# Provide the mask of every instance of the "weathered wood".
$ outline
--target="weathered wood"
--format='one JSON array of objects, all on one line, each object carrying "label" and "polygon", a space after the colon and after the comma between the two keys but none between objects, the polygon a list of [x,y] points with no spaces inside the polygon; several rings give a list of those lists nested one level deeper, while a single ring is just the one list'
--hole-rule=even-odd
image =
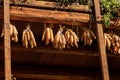
[{"label": "weathered wood", "polygon": [[[42,45],[37,47],[37,48],[32,49],[28,49],[22,48],[22,43],[21,46],[16,45],[19,43],[12,45],[12,63],[15,64],[22,65],[20,66],[28,65],[28,64],[33,66],[40,65],[50,65],[48,66],[52,65],[55,66],[53,65],[62,66],[67,66],[71,67],[70,66],[86,68],[98,68],[100,67],[99,60],[100,62],[99,57],[99,53],[98,51],[90,50],[89,49],[89,48],[83,50],[81,49],[77,49],[57,51],[56,50],[52,48],[49,48],[46,46],[45,45],[43,49],[42,46]],[[120,55],[115,55],[111,53],[108,52],[107,55],[109,64],[109,68],[112,69],[117,70],[115,69],[119,70],[120,68],[120,63],[119,65],[120,59]],[[0,49],[0,63],[3,63],[3,48],[4,50],[3,46],[1,46]],[[91,47],[94,49],[97,47]],[[94,63],[92,62],[97,61]],[[13,68],[12,70],[12,72],[14,68],[12,67]],[[82,47],[81,45],[80,47]],[[3,44],[0,44],[1,45]],[[57,56],[54,56],[55,55]]]},{"label": "weathered wood", "polygon": [[[55,49],[56,48],[53,48],[52,44],[50,48],[50,45],[49,47],[41,44],[39,44],[43,46],[38,46],[37,48],[31,49],[27,49],[22,46],[22,42],[21,44],[12,44],[12,46],[11,50],[17,54],[17,52],[18,52],[24,55],[25,51],[27,53],[36,53],[40,54],[44,53],[55,54],[62,54],[69,55],[84,56],[98,56],[97,49],[96,51],[93,49],[87,48],[87,51],[86,48],[82,48],[82,47],[78,49],[76,48],[71,49],[73,48],[70,49],[65,49],[60,51]],[[0,50],[3,50],[4,49],[3,46],[0,46]],[[97,48],[95,47],[91,46],[93,47],[91,48]],[[111,56],[112,58],[112,55]]]},{"label": "weathered wood", "polygon": [[[87,50],[75,49],[70,49],[70,50],[68,49],[59,51],[55,50],[51,45],[51,47],[45,46],[43,47],[42,45],[37,47],[38,48],[30,49],[22,48],[22,43],[20,46],[16,44],[13,45],[12,43],[12,49],[11,47],[12,53],[12,63],[21,64],[30,64],[34,66],[35,65],[50,65],[65,66],[71,66],[82,67],[86,68],[85,67],[89,68],[93,67],[95,68],[99,67],[98,64],[99,66],[99,61],[97,51],[88,50],[87,48]],[[3,48],[4,47],[0,47],[0,54],[1,53],[3,52],[1,51]],[[2,59],[0,56],[1,60],[0,58],[0,63]],[[93,63],[93,61],[96,61],[96,63]],[[0,55],[1,56],[3,54]]]},{"label": "weathered wood", "polygon": [[[36,79],[41,80],[101,80],[101,78],[99,72],[100,71],[96,71],[92,70],[94,71],[88,71],[90,70],[86,71],[88,70],[85,71],[85,70],[82,72],[78,72],[77,74],[73,72],[72,71],[72,75],[70,74],[66,75],[68,74],[64,72],[63,74],[51,74],[53,75],[49,74],[33,74],[21,73],[17,73],[14,75],[18,78],[16,79],[23,80],[30,80],[31,79],[38,80]],[[111,74],[111,80],[120,80],[120,76],[118,75],[120,75],[120,71],[118,70],[119,71],[114,71],[112,70],[110,74]],[[60,72],[55,72],[58,73]],[[81,71],[80,69],[79,71]]]},{"label": "weathered wood", "polygon": [[57,9],[58,10],[69,11],[82,12],[89,13],[90,11],[90,9],[88,5],[75,5],[63,6],[59,3],[55,2],[45,1],[36,1],[32,2],[29,2],[25,3],[15,2],[16,3],[12,2],[11,5],[21,6],[32,7],[36,8],[49,9],[53,10]]},{"label": "weathered wood", "polygon": [[[79,69],[81,68],[73,68],[63,67],[65,68],[61,67],[45,67],[44,65],[44,68],[40,67],[38,69],[37,65],[36,67],[27,66],[23,67],[19,66],[15,66],[16,68],[12,70],[16,70],[14,71],[14,75],[17,79],[18,80],[101,80],[99,74],[99,70],[93,70],[95,69],[89,70],[90,69],[84,70]],[[1,77],[2,73],[0,72],[0,79],[2,76]],[[23,69],[25,70],[22,70]]]},{"label": "weathered wood", "polygon": [[[80,13],[72,12],[57,11],[47,10],[38,9],[23,7],[19,7],[11,6],[11,13],[10,11],[11,15],[10,16],[12,20],[18,20],[27,21],[36,22],[49,23],[60,24],[75,25],[81,25],[86,23],[89,22],[90,18],[89,20],[89,14]],[[3,18],[2,11],[1,12],[2,6],[0,6],[0,18]]]},{"label": "weathered wood", "polygon": [[40,74],[16,74],[14,75],[18,78],[31,79],[41,79],[54,80],[69,80],[71,76],[58,75],[54,75]]},{"label": "weathered wood", "polygon": [[98,76],[93,78],[93,76],[81,76],[77,75],[79,76],[72,75],[74,76],[66,75],[58,75],[52,74],[54,75],[44,74],[16,74],[15,73],[16,77],[23,79],[39,79],[52,80],[100,80],[100,78]]},{"label": "weathered wood", "polygon": [[[10,13],[9,4],[9,0],[4,0],[4,34],[5,32],[4,37],[4,52],[5,66],[5,80],[11,80],[11,52],[10,39],[10,26],[9,28],[10,22]],[[1,8],[0,10],[2,10]]]},{"label": "weathered wood", "polygon": [[95,16],[96,20],[97,31],[98,39],[99,48],[100,56],[101,66],[102,72],[103,80],[109,80],[109,75],[108,68],[107,59],[105,46],[103,32],[103,28],[101,23],[99,22],[101,19],[100,15],[101,15],[100,11],[99,0],[94,0]]},{"label": "weathered wood", "polygon": [[[98,70],[90,69],[92,70],[88,69],[82,69],[82,70],[79,68],[70,68],[70,66],[68,70],[68,67],[61,68],[55,67],[50,67],[48,66],[45,68],[40,67],[36,66],[37,67],[29,66],[25,66],[21,65],[24,67],[18,66],[13,65],[14,69],[13,67],[15,78],[16,76],[17,80],[53,80],[53,79],[50,78],[52,77],[53,75],[55,79],[54,80],[61,80],[62,78],[62,80],[66,79],[70,77],[70,79],[68,80],[101,80],[100,73],[100,71]],[[120,70],[111,70],[110,74],[111,76],[111,80],[120,80],[120,75],[119,77],[120,73]],[[0,72],[0,79],[3,80],[3,79],[1,79],[3,77],[3,72]],[[30,67],[32,68],[29,68]]]}]

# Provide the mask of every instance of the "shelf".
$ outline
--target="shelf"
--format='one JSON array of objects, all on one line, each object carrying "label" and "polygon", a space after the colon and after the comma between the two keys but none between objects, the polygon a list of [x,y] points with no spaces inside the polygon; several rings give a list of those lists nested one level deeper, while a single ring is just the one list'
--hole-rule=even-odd
[{"label": "shelf", "polygon": [[[97,51],[91,51],[93,50],[89,51],[91,50],[86,51],[86,49],[82,49],[82,45],[79,49],[74,48],[70,49],[65,49],[60,51],[56,50],[52,47],[49,47],[52,45],[47,46],[40,44],[39,43],[37,48],[30,49],[29,47],[28,49],[24,48],[23,49],[22,43],[18,44],[19,43],[13,44],[13,42],[11,47],[12,55],[12,63],[19,64],[24,64],[39,65],[49,65],[64,66],[69,66],[84,67],[94,67],[99,66],[99,61],[98,57],[99,57],[98,53],[95,52]],[[3,46],[0,46],[0,50],[1,56],[0,60],[4,59],[3,58],[2,56],[3,50]],[[97,63],[92,63],[95,59]]]},{"label": "shelf", "polygon": [[[70,49],[65,49],[60,51],[56,50],[50,45],[47,46],[42,44],[39,44],[37,48],[30,49],[30,48],[27,49],[22,46],[22,43],[12,43],[11,52],[12,50],[12,63],[14,64],[27,65],[31,65],[36,66],[36,65],[40,66],[40,65],[57,66],[69,66],[85,68],[98,68],[100,67],[99,62],[99,55],[98,51],[92,50],[96,47],[95,46],[87,47],[83,47],[81,44],[79,49],[74,48]],[[111,53],[107,52],[107,55],[109,64],[109,68],[116,69],[120,69],[119,60],[120,62],[120,55],[115,55]],[[0,62],[4,61],[3,60],[3,47],[1,42],[0,51]]]}]

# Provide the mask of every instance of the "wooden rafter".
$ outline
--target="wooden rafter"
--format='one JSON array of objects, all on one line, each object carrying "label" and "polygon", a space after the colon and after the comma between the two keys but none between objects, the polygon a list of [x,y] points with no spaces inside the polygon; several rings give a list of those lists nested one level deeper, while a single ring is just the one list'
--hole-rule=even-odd
[{"label": "wooden rafter", "polygon": [[[85,14],[81,13],[73,12],[57,11],[50,10],[46,10],[31,8],[23,7],[19,7],[11,6],[11,9],[10,16],[12,20],[20,20],[25,21],[36,22],[49,23],[60,24],[75,25],[81,25],[86,23],[89,22],[90,18],[89,19],[89,14]],[[3,18],[2,11],[0,11],[0,19],[1,18]],[[2,9],[2,6],[0,6],[0,10]]]},{"label": "wooden rafter", "polygon": [[109,80],[109,75],[108,68],[107,59],[105,46],[103,32],[103,27],[101,23],[100,24],[101,16],[99,2],[99,0],[94,0],[95,16],[96,22],[97,32],[98,40],[99,48],[100,56],[101,66],[102,72],[103,80]]},{"label": "wooden rafter", "polygon": [[11,52],[10,39],[10,26],[9,28],[10,22],[10,15],[9,4],[9,0],[4,0],[4,34],[5,32],[4,37],[4,51],[5,65],[5,80],[11,80]]}]

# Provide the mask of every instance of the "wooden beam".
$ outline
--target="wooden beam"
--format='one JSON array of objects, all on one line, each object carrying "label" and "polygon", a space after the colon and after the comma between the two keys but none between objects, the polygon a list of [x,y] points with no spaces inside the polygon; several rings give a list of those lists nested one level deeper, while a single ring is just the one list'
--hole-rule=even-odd
[{"label": "wooden beam", "polygon": [[[89,72],[91,71],[85,71],[83,72],[79,74],[80,73],[76,74],[74,72],[71,76],[71,74],[65,75],[65,73],[64,73],[60,75],[52,74],[53,75],[47,74],[34,74],[20,73],[16,73],[14,74],[17,79],[22,80],[27,80],[31,79],[36,80],[101,80],[101,78],[99,72],[100,71],[95,71],[97,72],[93,71]],[[120,80],[120,76],[118,75],[120,75],[120,71],[119,70],[117,71],[112,70],[110,74],[111,74],[111,80]]]},{"label": "wooden beam", "polygon": [[[44,48],[44,51],[41,47],[41,46],[37,48],[33,49],[28,49],[22,48],[22,44],[21,46],[16,45],[15,47],[12,43],[12,45],[13,45],[11,49],[12,49],[12,63],[17,64],[23,65],[24,66],[25,64],[29,64],[33,66],[40,65],[50,65],[52,64],[49,64],[51,59],[51,57],[53,61],[52,55],[53,57],[56,53],[58,55],[54,61],[55,61],[52,65],[56,65],[57,62],[57,66],[59,65],[63,66],[67,65],[68,66],[69,64],[69,67],[72,66],[87,68],[97,68],[101,67],[99,65],[99,52],[97,51],[88,50],[88,47],[86,52],[86,48],[84,51],[80,49],[79,51],[73,50],[67,50],[57,51],[51,48],[47,49]],[[119,55],[115,55],[111,53],[108,52],[107,55],[109,64],[109,68],[112,69],[119,70],[120,68],[119,61],[120,63],[120,57]],[[3,48],[4,50],[3,46],[0,46],[0,64],[3,63]],[[59,57],[65,57],[59,61],[61,62],[57,61],[61,58]],[[95,61],[96,61],[96,63],[91,63]],[[92,47],[93,49],[97,47]],[[46,57],[48,57],[47,59],[46,61]],[[45,52],[48,51],[50,52]],[[43,56],[45,57],[40,57]],[[12,70],[13,71],[14,67]],[[72,60],[69,60],[70,59]]]},{"label": "wooden beam", "polygon": [[[74,66],[78,67],[91,68],[91,67],[98,68],[99,66],[99,61],[98,57],[99,57],[96,51],[91,51],[87,49],[87,51],[84,50],[84,51],[80,49],[63,50],[59,51],[56,50],[52,47],[44,46],[44,49],[42,46],[38,46],[37,48],[32,49],[28,49],[22,48],[22,44],[21,46],[17,46],[17,44],[15,48],[12,43],[12,49],[11,47],[12,53],[12,61],[13,65],[14,63],[23,65],[27,64],[31,64],[32,66],[37,65],[46,65],[61,66],[72,66],[76,67]],[[0,62],[2,62],[2,57],[0,57],[0,58]],[[97,63],[92,63],[95,59]],[[1,51],[2,48],[0,48],[0,52],[2,53],[2,49]],[[12,70],[13,72],[14,67]],[[0,55],[1,56],[3,54]]]},{"label": "wooden beam", "polygon": [[[91,70],[86,69],[88,70],[81,70],[80,68],[74,69],[76,68],[69,68],[69,70],[66,66],[66,68],[61,68],[63,67],[60,68],[56,67],[58,68],[54,67],[55,68],[48,67],[44,68],[38,67],[40,68],[36,67],[34,67],[31,69],[35,68],[33,69],[38,68],[36,69],[37,71],[37,73],[34,73],[35,71],[27,68],[30,68],[28,67],[27,66],[22,68],[23,67],[17,66],[17,71],[16,69],[13,73],[14,75],[17,79],[18,80],[27,80],[31,79],[36,80],[102,80],[100,79],[99,70],[93,70],[95,69]],[[1,73],[0,71],[0,78],[2,77],[1,75],[3,75],[2,71]],[[19,72],[20,70],[24,72]]]},{"label": "wooden beam", "polygon": [[68,75],[57,75],[51,74],[53,75],[47,74],[18,74],[20,73],[16,74],[15,75],[16,78],[27,79],[37,79],[50,80],[100,80],[100,79],[97,75],[96,77],[90,76],[82,76]]},{"label": "wooden beam", "polygon": [[[10,39],[10,26],[9,28],[10,22],[10,13],[9,4],[9,0],[4,0],[4,34],[5,32],[4,37],[4,51],[5,65],[5,80],[11,80],[11,52]],[[2,10],[1,8],[0,10]]]},{"label": "wooden beam", "polygon": [[103,27],[101,23],[100,24],[101,16],[100,9],[99,0],[94,0],[95,16],[97,29],[98,42],[99,46],[100,57],[101,65],[102,72],[103,80],[109,80],[109,76],[108,65],[107,61],[106,50],[104,40],[103,31]]},{"label": "wooden beam", "polygon": [[39,79],[52,80],[69,80],[71,76],[59,75],[53,75],[47,74],[49,75],[45,74],[15,74],[16,79],[17,78],[30,79]]},{"label": "wooden beam", "polygon": [[[12,67],[13,66],[12,72],[17,79],[17,80],[21,79],[20,80],[26,79],[25,80],[33,79],[34,80],[101,80],[100,77],[99,72],[101,71],[98,69],[89,69],[83,68],[83,69],[76,67],[69,67],[53,66],[40,66],[24,65],[14,65],[13,63]],[[0,77],[2,77],[1,74],[2,76],[2,72],[0,72]]]},{"label": "wooden beam", "polygon": [[40,10],[40,8],[45,9],[49,9],[53,10],[57,9],[58,10],[69,11],[82,12],[89,13],[90,11],[90,9],[88,5],[75,5],[63,6],[59,3],[57,2],[43,1],[36,1],[32,2],[29,2],[25,3],[15,2],[16,3],[12,2],[11,5],[22,6],[30,7],[33,8],[31,7],[35,8],[39,8]]},{"label": "wooden beam", "polygon": [[[36,22],[49,23],[60,24],[75,25],[80,25],[88,23],[90,19],[89,18],[89,14],[80,13],[72,12],[56,11],[50,10],[46,10],[31,8],[23,7],[19,7],[11,6],[10,16],[12,20],[18,20],[27,21]],[[3,18],[2,12],[1,9],[2,11],[2,6],[0,6],[0,18]]]},{"label": "wooden beam", "polygon": [[[63,67],[60,73],[60,69],[56,70],[56,72],[52,72],[52,73],[47,72],[47,71],[46,69],[42,70],[45,72],[43,73],[42,74],[40,69],[39,72],[41,73],[32,73],[31,68],[27,73],[25,69],[24,68],[25,72],[26,73],[22,73],[18,71],[16,71],[13,73],[14,75],[17,79],[18,80],[32,80],[30,79],[34,80],[53,80],[53,79],[50,79],[53,77],[54,79],[54,80],[61,80],[65,80],[69,78],[69,80],[101,80],[101,79],[100,75],[99,70],[95,70],[97,71],[93,70],[89,71],[90,70],[86,70],[84,69],[81,73],[81,70],[78,71],[78,69],[74,70],[74,71],[73,73],[73,68],[68,70],[69,72],[70,73],[66,72],[61,72],[66,70],[65,67],[63,71]],[[120,70],[111,70],[110,74],[111,76],[111,80],[120,80],[120,75],[119,77],[120,73]],[[0,72],[0,79],[3,80],[4,80],[3,77],[3,72]],[[22,71],[24,70],[22,69],[18,66],[17,68]],[[49,67],[49,71],[53,71],[55,69],[50,69]],[[27,67],[26,68],[27,70]]]},{"label": "wooden beam", "polygon": [[[94,50],[86,48],[83,49],[81,45],[81,48],[77,49],[78,48],[74,49],[76,48],[72,49],[68,49],[62,50],[61,51],[54,49],[51,45],[51,47],[46,46],[42,44],[42,46],[37,45],[39,46],[38,47],[33,49],[27,49],[23,47],[22,48],[22,43],[20,44],[12,44],[11,50],[14,52],[16,52],[16,55],[19,51],[19,53],[24,54],[25,52],[29,54],[30,53],[36,53],[40,54],[43,53],[56,54],[62,54],[60,55],[64,54],[69,55],[84,56],[92,56],[97,57],[98,56],[98,52]],[[0,51],[3,50],[3,46],[0,46]],[[95,48],[97,47],[93,47],[91,48]],[[111,55],[110,55],[111,57],[113,56]]]}]

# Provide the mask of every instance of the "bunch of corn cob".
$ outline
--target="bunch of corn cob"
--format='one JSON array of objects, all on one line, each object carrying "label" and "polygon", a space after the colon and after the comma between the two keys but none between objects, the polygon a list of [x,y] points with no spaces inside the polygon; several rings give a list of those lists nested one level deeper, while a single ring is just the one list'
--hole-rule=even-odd
[{"label": "bunch of corn cob", "polygon": [[[10,25],[10,37],[12,41],[17,42],[18,42],[18,32],[15,26],[11,24]],[[4,27],[1,34],[1,37],[5,36],[4,35]]]},{"label": "bunch of corn cob", "polygon": [[65,37],[67,44],[67,48],[72,48],[70,47],[76,46],[78,49],[79,46],[78,45],[79,39],[75,32],[74,33],[71,29],[67,29],[67,31],[65,33]]},{"label": "bunch of corn cob", "polygon": [[[50,42],[53,43],[54,41],[54,37],[53,30],[49,27],[48,28],[46,24],[44,24],[44,30],[42,36],[42,41],[46,40],[45,41],[47,46]],[[54,26],[52,24],[50,26]]]},{"label": "bunch of corn cob", "polygon": [[28,25],[26,29],[23,31],[22,37],[23,47],[24,45],[27,49],[28,47],[28,43],[29,43],[31,48],[33,48],[37,46],[33,32],[30,30],[30,25]]},{"label": "bunch of corn cob", "polygon": [[104,33],[105,41],[105,46],[107,49],[108,50],[115,54],[120,54],[120,37],[118,35],[114,34],[110,35],[112,34]]},{"label": "bunch of corn cob", "polygon": [[105,41],[104,39],[105,43],[105,46],[109,51],[111,47],[111,44],[112,38],[110,34],[106,33],[104,33],[104,37]]},{"label": "bunch of corn cob", "polygon": [[63,33],[63,29],[65,29],[60,25],[59,24],[60,27],[56,35],[55,34],[55,39],[53,44],[54,46],[54,48],[61,50],[65,48],[66,46],[66,41],[65,37]]},{"label": "bunch of corn cob", "polygon": [[84,41],[84,45],[91,45],[93,41],[93,39],[96,39],[96,37],[94,33],[93,34],[92,30],[88,29],[85,29],[83,33],[82,32],[81,41]]}]

